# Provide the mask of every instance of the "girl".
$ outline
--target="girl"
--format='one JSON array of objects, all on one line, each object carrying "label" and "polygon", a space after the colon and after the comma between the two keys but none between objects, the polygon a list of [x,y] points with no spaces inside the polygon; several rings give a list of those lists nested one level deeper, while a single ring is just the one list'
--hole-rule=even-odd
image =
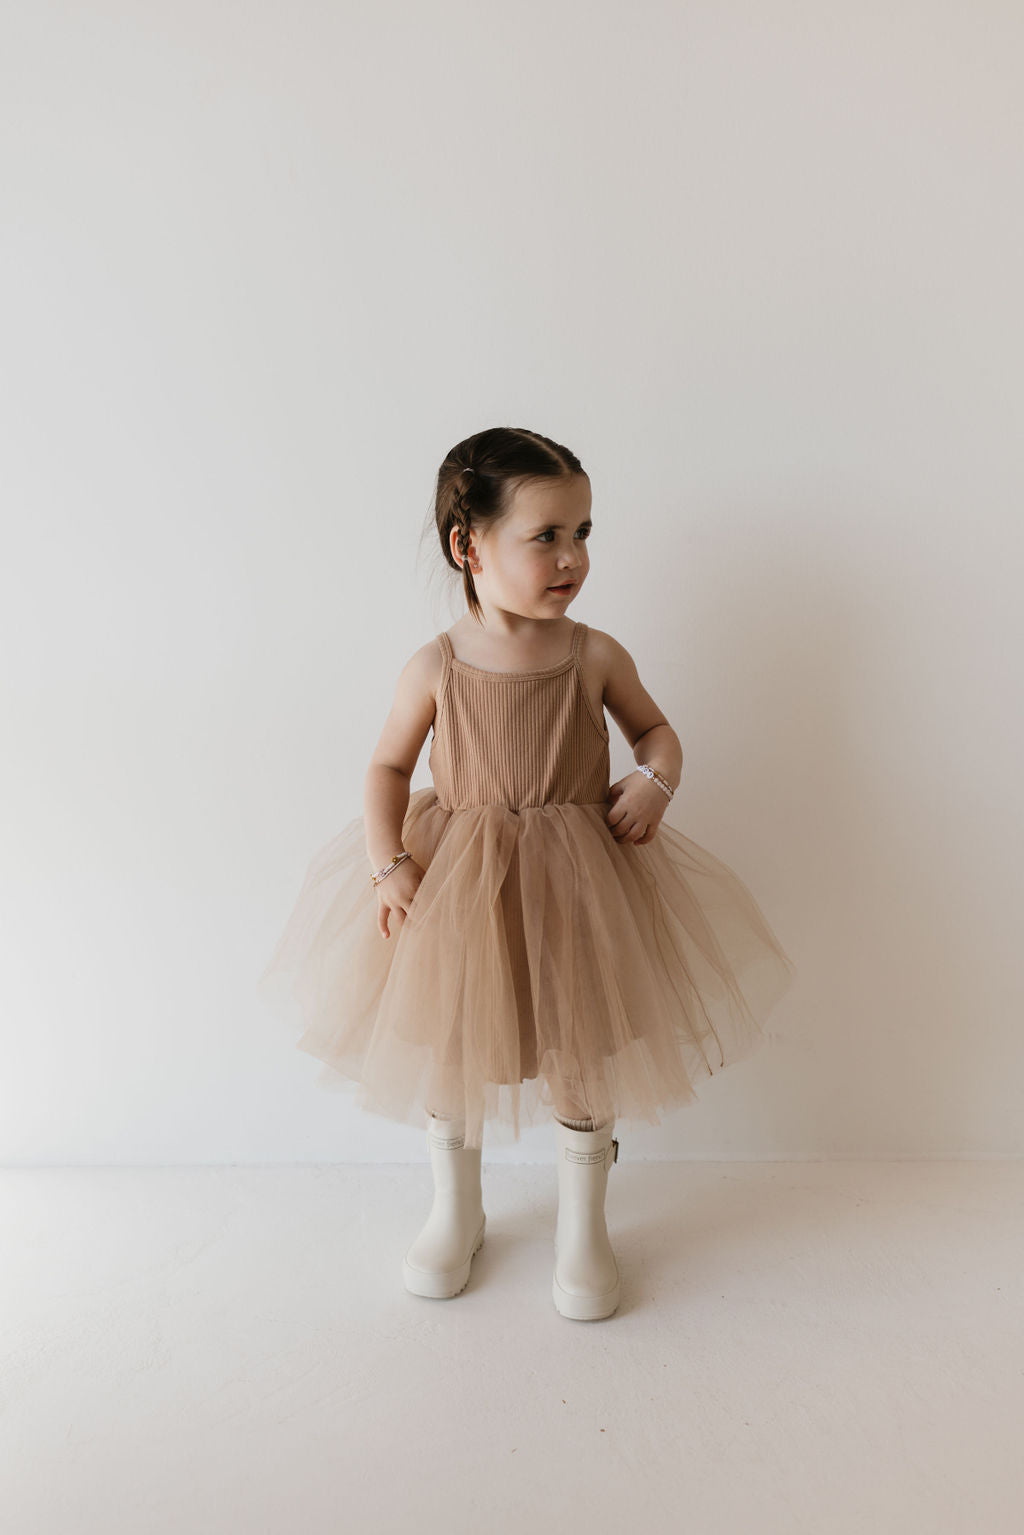
[{"label": "girl", "polygon": [[[560,1314],[577,1320],[605,1317],[617,1307],[621,1282],[605,1224],[604,1199],[616,1117],[645,1117],[694,1099],[693,1082],[742,1058],[764,1037],[759,1026],[796,974],[748,890],[729,868],[662,820],[682,776],[680,740],[641,683],[629,653],[609,635],[568,617],[590,570],[591,485],[581,463],[567,448],[525,429],[495,428],[472,435],[448,452],[438,472],[434,512],[443,558],[460,574],[468,612],[408,660],[366,776],[364,813],[313,859],[289,923],[261,980],[287,973],[306,1022],[296,1046],[325,1062],[324,1086],[357,1086],[360,1108],[426,1128],[435,1189],[430,1217],[404,1259],[404,1284],[415,1294],[445,1298],[462,1292],[485,1230],[480,1173],[484,1121],[513,1127],[553,1114],[559,1170],[553,1297]],[[639,767],[612,786],[605,709],[629,741]],[[429,729],[432,786],[410,794],[410,780]]]}]

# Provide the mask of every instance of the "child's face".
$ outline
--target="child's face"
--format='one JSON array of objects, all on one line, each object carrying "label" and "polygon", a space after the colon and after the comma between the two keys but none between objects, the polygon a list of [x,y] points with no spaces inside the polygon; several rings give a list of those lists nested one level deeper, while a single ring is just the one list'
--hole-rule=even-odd
[{"label": "child's face", "polygon": [[[509,513],[484,531],[473,530],[470,552],[474,583],[481,601],[524,616],[553,619],[561,616],[579,592],[589,570],[589,555],[586,542],[590,532],[592,494],[588,476],[578,473],[564,480],[532,482],[517,489]],[[563,583],[572,583],[563,591],[552,590]]]}]

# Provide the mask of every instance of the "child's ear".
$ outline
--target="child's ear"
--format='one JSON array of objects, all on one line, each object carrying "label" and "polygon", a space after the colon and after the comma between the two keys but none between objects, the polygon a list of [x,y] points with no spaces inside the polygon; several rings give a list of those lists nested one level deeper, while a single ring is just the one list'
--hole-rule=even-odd
[{"label": "child's ear", "polygon": [[[475,573],[480,571],[479,556],[474,536],[471,532],[465,558],[469,563],[470,569]],[[462,558],[458,545],[461,530],[455,524],[450,531],[449,540],[450,548],[454,559],[457,565],[461,564]]]}]

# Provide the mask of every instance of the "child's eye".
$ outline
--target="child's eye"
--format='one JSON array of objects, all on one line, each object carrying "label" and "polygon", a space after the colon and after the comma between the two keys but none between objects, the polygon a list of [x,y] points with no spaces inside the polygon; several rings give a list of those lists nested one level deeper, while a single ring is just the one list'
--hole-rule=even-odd
[{"label": "child's eye", "polygon": [[[554,533],[554,529],[549,529],[536,536],[540,539],[547,540],[549,533],[553,539]],[[577,533],[582,535],[585,538],[589,537],[590,528],[582,528],[577,530]]]}]

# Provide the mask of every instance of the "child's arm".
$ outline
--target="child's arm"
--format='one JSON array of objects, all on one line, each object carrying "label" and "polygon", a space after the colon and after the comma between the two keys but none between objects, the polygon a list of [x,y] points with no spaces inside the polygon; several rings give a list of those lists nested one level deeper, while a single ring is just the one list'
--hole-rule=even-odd
[{"label": "child's arm", "polygon": [[374,871],[382,867],[402,848],[402,830],[409,802],[411,777],[435,714],[435,695],[442,668],[439,646],[433,640],[415,653],[406,664],[398,679],[393,703],[367,770],[364,788],[364,814],[368,857]]},{"label": "child's arm", "polygon": [[604,704],[633,750],[635,762],[647,762],[667,780],[673,789],[677,788],[681,778],[683,755],[680,740],[662,712],[640,681],[635,663],[629,652],[610,635],[602,634],[600,659],[604,672]]},{"label": "child's arm", "polygon": [[[601,631],[590,631],[600,638],[594,659],[603,671],[603,703],[633,750],[635,762],[648,764],[665,779],[674,791],[681,780],[683,753],[678,736],[641,682],[632,656],[617,640]],[[611,788],[615,803],[607,818],[617,840],[642,844],[652,840],[669,801],[662,789],[641,774],[635,772]]]}]

